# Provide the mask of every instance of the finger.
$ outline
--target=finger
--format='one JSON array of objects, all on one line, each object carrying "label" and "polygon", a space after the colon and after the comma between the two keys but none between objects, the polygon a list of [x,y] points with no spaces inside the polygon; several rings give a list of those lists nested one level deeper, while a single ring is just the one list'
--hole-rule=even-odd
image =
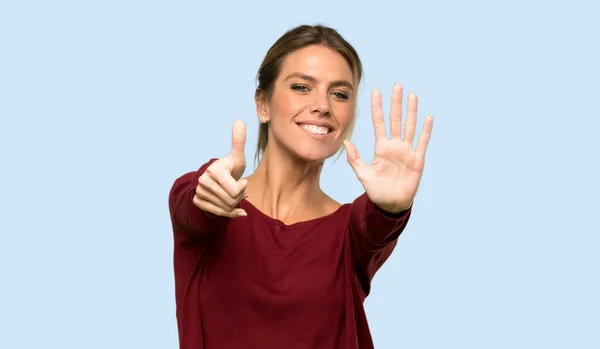
[{"label": "finger", "polygon": [[409,94],[408,101],[407,116],[404,133],[404,141],[409,144],[410,144],[411,148],[413,147],[414,137],[416,125],[418,104],[418,100],[416,95],[413,91]]},{"label": "finger", "polygon": [[401,83],[395,83],[392,89],[392,99],[390,113],[390,139],[401,139],[402,121],[402,109],[403,89]]},{"label": "finger", "polygon": [[[212,178],[217,185],[210,188],[211,190],[215,190],[219,192],[213,192],[221,198],[221,195],[228,196],[232,198],[238,197],[243,190],[245,189],[245,185],[241,184],[248,182],[244,179],[236,180],[232,176],[228,169],[223,166],[211,166],[206,170],[206,174]],[[223,190],[225,194],[221,194]]]},{"label": "finger", "polygon": [[376,141],[386,138],[386,131],[385,126],[384,115],[382,107],[382,97],[381,93],[378,89],[374,89],[372,93],[371,101],[372,109],[372,119],[374,127]]},{"label": "finger", "polygon": [[211,190],[206,188],[203,184],[199,184],[196,189],[196,196],[202,200],[207,201],[224,210],[225,211],[229,212],[233,210],[245,196],[244,192],[238,198],[231,198],[227,195],[222,198],[220,197]]},{"label": "finger", "polygon": [[246,134],[246,127],[243,121],[238,119],[234,123],[232,127],[232,148],[231,152],[232,158],[236,160],[245,159],[245,155],[244,154],[245,150]]},{"label": "finger", "polygon": [[423,130],[419,138],[419,141],[417,146],[416,155],[421,158],[424,158],[426,151],[430,138],[432,132],[433,124],[433,118],[430,113],[426,118],[424,125]]},{"label": "finger", "polygon": [[200,186],[214,194],[218,198],[229,206],[234,206],[237,204],[236,200],[244,193],[248,180],[242,179],[236,182],[227,171],[221,171],[220,173],[208,172],[207,168],[207,176],[201,176],[198,181]]},{"label": "finger", "polygon": [[231,212],[235,207],[235,205],[229,205],[225,203],[221,200],[214,194],[210,191],[198,186],[196,190],[196,194],[195,197],[200,200],[210,203],[215,206],[226,212]]},{"label": "finger", "polygon": [[238,208],[234,209],[230,213],[220,208],[209,202],[202,200],[195,196],[193,200],[194,205],[204,211],[220,216],[224,216],[232,218],[236,217],[247,216],[247,214],[244,209]]},{"label": "finger", "polygon": [[366,163],[362,159],[359,154],[356,148],[352,142],[348,140],[344,140],[344,145],[347,155],[347,160],[350,165],[353,169],[357,175],[363,168],[367,167]]}]

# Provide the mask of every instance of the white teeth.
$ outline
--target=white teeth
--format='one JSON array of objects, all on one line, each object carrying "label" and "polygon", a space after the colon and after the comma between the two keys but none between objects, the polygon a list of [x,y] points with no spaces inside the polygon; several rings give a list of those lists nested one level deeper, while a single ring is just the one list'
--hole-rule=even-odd
[{"label": "white teeth", "polygon": [[329,131],[330,130],[326,127],[324,127],[313,125],[303,124],[299,126],[307,130],[312,133],[316,134],[317,135],[326,135]]}]

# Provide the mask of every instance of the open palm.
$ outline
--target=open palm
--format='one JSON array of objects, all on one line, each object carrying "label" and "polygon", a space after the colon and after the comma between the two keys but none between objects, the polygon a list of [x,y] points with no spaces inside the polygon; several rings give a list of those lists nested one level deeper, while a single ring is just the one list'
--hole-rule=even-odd
[{"label": "open palm", "polygon": [[417,192],[424,168],[424,157],[433,126],[433,120],[431,115],[427,115],[416,149],[413,149],[414,138],[417,116],[417,96],[411,92],[408,98],[407,116],[404,131],[404,135],[402,139],[402,105],[403,95],[402,86],[396,82],[392,90],[392,101],[390,113],[390,138],[387,137],[382,104],[382,97],[380,91],[374,90],[372,94],[372,117],[375,134],[375,154],[371,165],[367,165],[360,157],[354,145],[349,140],[344,143],[347,153],[347,159],[363,186],[370,200],[382,209],[391,213],[397,213],[409,209]]}]

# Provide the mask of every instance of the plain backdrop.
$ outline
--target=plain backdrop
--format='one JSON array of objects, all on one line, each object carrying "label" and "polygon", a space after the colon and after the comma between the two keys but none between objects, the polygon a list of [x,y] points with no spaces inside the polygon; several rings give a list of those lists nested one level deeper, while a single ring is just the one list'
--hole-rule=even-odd
[{"label": "plain backdrop", "polygon": [[[282,2],[118,1],[1,1],[0,13],[0,348],[177,348],[172,259],[173,242],[166,198],[175,178],[230,150],[232,121],[240,117],[248,125],[248,173],[252,170],[258,123],[253,99],[256,72],[268,48],[287,30],[299,24],[324,24],[334,27],[359,51],[366,75],[360,88],[358,120],[353,140],[365,161],[372,158],[374,143],[368,95],[375,86],[382,89],[386,114],[393,82],[398,81],[419,96],[419,129],[428,112],[434,115],[434,128],[413,216],[391,258],[377,274],[365,305],[376,348],[600,348],[599,233],[599,99],[598,8],[592,1],[508,1]],[[326,164],[322,179],[323,189],[340,202],[351,202],[363,189],[343,156]]]}]

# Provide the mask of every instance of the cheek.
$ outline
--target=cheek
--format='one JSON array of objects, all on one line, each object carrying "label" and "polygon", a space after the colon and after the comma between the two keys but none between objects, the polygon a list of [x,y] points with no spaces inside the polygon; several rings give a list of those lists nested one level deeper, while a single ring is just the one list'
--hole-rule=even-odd
[{"label": "cheek", "polygon": [[274,99],[271,107],[272,113],[272,117],[276,119],[290,119],[298,114],[302,111],[303,107],[302,100],[293,94],[283,92],[285,93],[278,94]]},{"label": "cheek", "polygon": [[348,127],[353,119],[353,115],[354,111],[353,107],[349,104],[340,104],[334,108],[334,115],[336,115],[337,122],[338,122],[340,126],[344,129]]}]

